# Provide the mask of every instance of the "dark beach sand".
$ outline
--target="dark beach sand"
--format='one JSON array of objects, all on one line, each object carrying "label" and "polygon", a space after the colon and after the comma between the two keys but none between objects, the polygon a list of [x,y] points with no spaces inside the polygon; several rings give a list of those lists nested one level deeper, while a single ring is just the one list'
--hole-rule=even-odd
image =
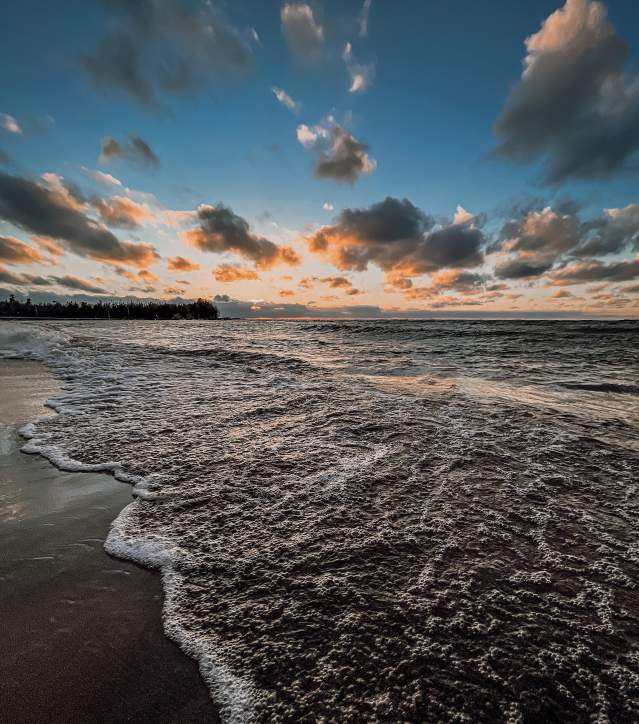
[{"label": "dark beach sand", "polygon": [[163,635],[161,619],[162,591],[158,574],[108,556],[102,547],[110,523],[131,499],[130,487],[102,474],[62,473],[41,457],[22,454],[19,449],[24,442],[16,432],[24,423],[49,412],[42,403],[58,389],[58,383],[44,367],[36,363],[0,360],[0,721],[15,724],[30,722],[212,722],[220,721],[194,663]]}]

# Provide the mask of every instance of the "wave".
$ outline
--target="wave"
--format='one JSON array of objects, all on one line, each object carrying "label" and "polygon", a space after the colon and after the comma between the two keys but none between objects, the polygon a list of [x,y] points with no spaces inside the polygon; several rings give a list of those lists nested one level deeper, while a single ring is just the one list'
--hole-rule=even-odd
[{"label": "wave", "polygon": [[594,392],[639,395],[639,384],[599,383],[562,382],[559,385],[567,389],[590,391]]}]

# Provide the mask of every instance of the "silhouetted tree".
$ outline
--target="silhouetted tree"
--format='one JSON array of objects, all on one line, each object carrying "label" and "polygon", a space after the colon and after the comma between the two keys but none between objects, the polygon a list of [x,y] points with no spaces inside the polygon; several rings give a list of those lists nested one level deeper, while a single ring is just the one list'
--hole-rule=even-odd
[{"label": "silhouetted tree", "polygon": [[200,298],[194,302],[137,302],[124,300],[120,302],[98,302],[91,304],[84,301],[80,303],[70,301],[65,304],[56,301],[33,304],[29,298],[24,302],[17,301],[14,295],[10,295],[8,300],[0,300],[0,317],[80,318],[93,319],[171,320],[188,319],[217,319],[219,315],[217,307],[213,302]]}]

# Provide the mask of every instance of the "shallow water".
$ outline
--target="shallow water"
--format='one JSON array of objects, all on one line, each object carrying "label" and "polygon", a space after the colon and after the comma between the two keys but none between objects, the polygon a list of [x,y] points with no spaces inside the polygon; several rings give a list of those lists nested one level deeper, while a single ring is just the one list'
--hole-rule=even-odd
[{"label": "shallow water", "polygon": [[61,414],[29,428],[30,446],[64,467],[108,468],[134,484],[138,497],[115,522],[106,549],[162,568],[167,596],[166,631],[197,659],[227,721],[630,721],[639,719],[639,497],[639,322],[430,321],[426,322],[47,322],[0,325],[0,349],[43,359],[63,376],[66,390],[53,402]]}]

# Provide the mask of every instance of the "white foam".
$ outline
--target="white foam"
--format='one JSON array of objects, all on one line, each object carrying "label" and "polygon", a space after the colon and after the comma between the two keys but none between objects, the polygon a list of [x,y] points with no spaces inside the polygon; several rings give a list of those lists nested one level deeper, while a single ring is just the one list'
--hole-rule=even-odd
[{"label": "white foam", "polygon": [[174,567],[179,555],[179,549],[157,536],[131,535],[126,532],[131,519],[135,514],[140,502],[136,500],[123,509],[112,525],[104,546],[106,551],[117,558],[130,560],[149,568],[161,570],[164,593],[163,619],[165,634],[178,645],[188,655],[198,661],[200,672],[220,710],[221,719],[227,724],[245,724],[255,721],[254,708],[254,688],[250,682],[234,675],[224,663],[212,644],[203,637],[194,635],[179,624],[177,611],[181,577]]},{"label": "white foam", "polygon": [[[251,683],[233,674],[210,642],[204,638],[193,635],[178,623],[178,596],[180,575],[174,568],[180,552],[158,536],[132,535],[125,531],[140,501],[135,500],[124,508],[113,522],[104,545],[105,550],[115,557],[133,562],[161,572],[164,593],[163,620],[165,633],[189,656],[198,661],[200,672],[211,693],[224,724],[245,724],[254,721],[254,688]],[[68,472],[108,473],[121,481],[132,485],[132,495],[143,500],[152,500],[158,497],[150,488],[151,483],[148,479],[126,472],[119,461],[99,463],[84,463],[70,457],[58,446],[49,444],[48,435],[40,430],[38,424],[50,418],[43,416],[24,425],[18,432],[28,441],[21,449],[24,453],[42,455],[59,469]],[[17,323],[0,327],[0,358],[21,358],[32,359],[68,369],[71,363],[80,361],[73,351],[64,347],[68,339],[64,335]],[[72,404],[74,395],[66,394],[46,401],[46,405],[61,415],[79,414]]]}]

